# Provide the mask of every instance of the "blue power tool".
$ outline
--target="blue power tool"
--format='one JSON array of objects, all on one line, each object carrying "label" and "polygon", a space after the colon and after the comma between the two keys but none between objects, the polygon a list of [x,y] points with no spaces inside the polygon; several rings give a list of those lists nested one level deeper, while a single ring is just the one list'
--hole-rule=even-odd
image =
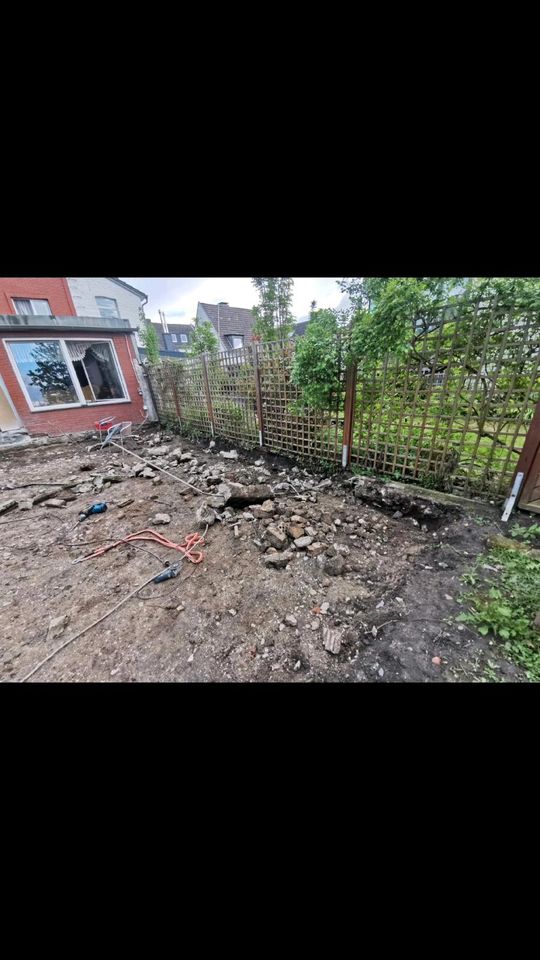
[{"label": "blue power tool", "polygon": [[81,522],[85,519],[92,515],[97,514],[104,513],[107,509],[107,504],[103,502],[99,502],[91,505],[86,511],[82,511],[79,515],[78,522]]}]

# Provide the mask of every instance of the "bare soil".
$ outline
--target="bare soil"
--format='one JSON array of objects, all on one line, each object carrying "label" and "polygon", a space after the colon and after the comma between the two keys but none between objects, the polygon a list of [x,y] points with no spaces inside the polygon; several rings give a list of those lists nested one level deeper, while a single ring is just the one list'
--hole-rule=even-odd
[{"label": "bare soil", "polygon": [[[19,681],[55,648],[98,618],[143,582],[180,558],[177,552],[152,543],[120,546],[101,557],[74,564],[73,560],[110,541],[150,526],[177,543],[199,529],[196,508],[217,490],[217,483],[206,491],[204,474],[221,468],[224,481],[281,484],[293,480],[294,488],[275,491],[274,515],[263,521],[246,517],[246,508],[232,508],[206,531],[203,563],[181,562],[179,577],[148,586],[103,622],[63,649],[29,681],[278,682],[458,682],[480,679],[489,659],[503,680],[523,680],[523,674],[501,656],[494,644],[450,620],[459,613],[460,577],[485,548],[485,536],[498,532],[499,511],[480,515],[442,508],[435,516],[413,510],[403,516],[354,496],[354,488],[342,474],[333,476],[331,486],[318,489],[323,477],[267,452],[241,453],[237,461],[221,458],[220,450],[153,431],[128,441],[131,450],[146,456],[149,442],[167,444],[170,452],[156,461],[206,492],[197,494],[166,475],[160,481],[132,475],[139,462],[113,446],[88,453],[85,442],[9,451],[0,455],[0,502],[30,499],[56,480],[71,481],[72,487],[59,493],[75,497],[59,509],[39,503],[26,510],[18,507],[0,516],[0,556],[3,570],[0,604],[0,678]],[[302,518],[295,525],[313,528],[325,552],[315,558],[298,549],[284,570],[265,566],[265,529],[271,522],[286,529],[293,515]],[[99,499],[108,502],[107,512],[77,524],[78,513]],[[170,464],[172,449],[193,453],[194,462]],[[170,515],[171,523],[157,527],[151,520],[158,512]],[[99,480],[111,473],[121,477],[121,483]],[[337,641],[335,654],[324,647],[329,638]]]}]

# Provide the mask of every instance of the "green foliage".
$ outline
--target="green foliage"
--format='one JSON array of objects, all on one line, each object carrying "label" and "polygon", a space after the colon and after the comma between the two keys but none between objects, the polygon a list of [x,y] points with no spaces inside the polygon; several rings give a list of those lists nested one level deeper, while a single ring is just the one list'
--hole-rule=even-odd
[{"label": "green foliage", "polygon": [[152,364],[158,363],[160,359],[159,354],[159,341],[155,324],[148,322],[140,328],[140,334],[146,354],[147,360]]},{"label": "green foliage", "polygon": [[205,353],[212,355],[217,353],[219,349],[219,343],[213,326],[208,320],[197,322],[194,328],[188,353],[189,357],[194,357],[199,356]]},{"label": "green foliage", "polygon": [[244,414],[242,407],[232,401],[214,401],[213,407],[215,414],[219,415],[219,420],[224,424],[228,424],[232,425],[240,423],[242,421]]},{"label": "green foliage", "polygon": [[[540,633],[532,626],[537,612],[540,593],[540,560],[523,551],[498,549],[492,551],[477,561],[474,571],[463,577],[463,581],[476,587],[475,591],[465,595],[463,599],[469,604],[469,611],[456,618],[460,622],[472,624],[483,637],[491,633],[501,644],[508,658],[524,668],[530,680],[540,681]],[[480,562],[497,570],[496,579],[481,581],[477,571]]]},{"label": "green foliage", "polygon": [[313,310],[304,336],[298,338],[292,368],[292,382],[299,388],[301,395],[299,406],[310,406],[316,409],[329,409],[334,407],[341,390],[340,376],[344,363],[344,347],[338,335],[340,331],[340,322],[335,310]]},{"label": "green foliage", "polygon": [[252,332],[266,342],[288,339],[293,330],[293,317],[291,311],[293,284],[292,278],[253,278],[252,282],[259,294],[259,305],[252,307],[255,321]]},{"label": "green foliage", "polygon": [[531,524],[530,526],[526,528],[521,526],[517,523],[515,523],[510,530],[510,535],[514,538],[522,540],[529,543],[540,537],[540,524],[536,523]]}]

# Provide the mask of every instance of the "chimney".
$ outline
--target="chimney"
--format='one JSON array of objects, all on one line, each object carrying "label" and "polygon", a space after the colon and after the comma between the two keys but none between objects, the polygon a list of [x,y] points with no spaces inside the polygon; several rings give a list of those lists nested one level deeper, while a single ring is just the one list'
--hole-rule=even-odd
[{"label": "chimney", "polygon": [[164,334],[169,334],[167,322],[163,311],[159,310],[158,312],[159,312],[161,323]]}]

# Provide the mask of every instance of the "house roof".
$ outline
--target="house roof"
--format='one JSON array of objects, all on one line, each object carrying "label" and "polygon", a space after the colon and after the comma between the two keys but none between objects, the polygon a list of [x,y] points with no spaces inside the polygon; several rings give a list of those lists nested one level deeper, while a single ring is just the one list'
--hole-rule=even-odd
[{"label": "house roof", "polygon": [[293,337],[303,336],[305,334],[307,326],[309,322],[309,319],[296,323],[292,332]]},{"label": "house roof", "polygon": [[[194,328],[193,324],[175,324],[167,322],[168,330],[169,334],[174,334],[179,337],[180,334],[184,334],[188,336],[188,342],[189,344]],[[164,337],[164,332],[161,324],[155,323],[156,330],[158,337],[160,351],[170,350]],[[178,340],[178,346],[182,349],[180,342]],[[186,346],[184,343],[183,347],[185,350]]]},{"label": "house roof", "polygon": [[[219,317],[220,333],[222,338],[233,335],[239,335],[244,337],[244,342],[247,343],[252,339],[252,329],[255,319],[251,310],[244,308],[238,308],[219,304]],[[200,302],[199,306],[203,308],[206,314],[217,332],[218,330],[218,304],[209,304]]]},{"label": "house roof", "polygon": [[117,284],[134,293],[140,297],[148,299],[148,295],[145,293],[122,281],[118,278],[106,278]]}]

